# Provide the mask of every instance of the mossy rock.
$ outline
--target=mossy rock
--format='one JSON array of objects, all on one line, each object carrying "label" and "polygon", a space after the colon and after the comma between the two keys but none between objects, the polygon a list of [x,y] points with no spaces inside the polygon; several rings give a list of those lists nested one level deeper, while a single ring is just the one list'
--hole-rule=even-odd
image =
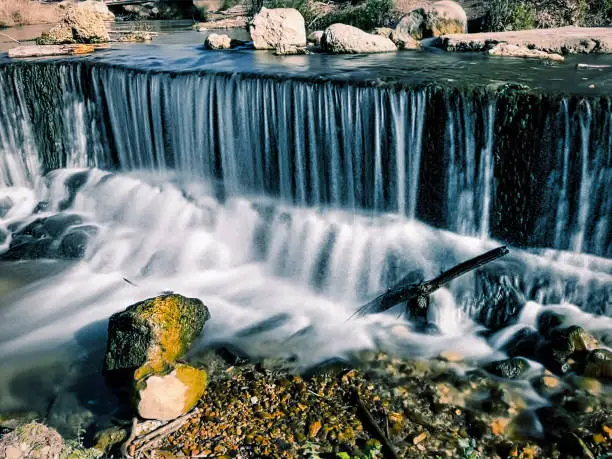
[{"label": "mossy rock", "polygon": [[485,370],[492,374],[503,378],[512,379],[520,379],[529,368],[529,364],[526,359],[518,357],[492,362],[485,366]]},{"label": "mossy rock", "polygon": [[150,374],[158,374],[169,370],[177,359],[185,354],[200,335],[209,315],[207,307],[198,299],[187,298],[177,294],[167,294],[145,300],[129,307],[124,311],[114,314],[109,321],[106,359],[104,368],[107,373],[119,370],[137,370],[134,380],[142,379]]},{"label": "mossy rock", "polygon": [[606,349],[596,349],[588,354],[584,367],[584,375],[588,377],[608,381],[612,381],[612,352]]},{"label": "mossy rock", "polygon": [[151,375],[136,383],[137,409],[139,415],[145,419],[172,420],[186,413],[192,409],[203,395],[207,385],[207,373],[203,370],[195,368],[185,364],[177,364],[169,374]]}]

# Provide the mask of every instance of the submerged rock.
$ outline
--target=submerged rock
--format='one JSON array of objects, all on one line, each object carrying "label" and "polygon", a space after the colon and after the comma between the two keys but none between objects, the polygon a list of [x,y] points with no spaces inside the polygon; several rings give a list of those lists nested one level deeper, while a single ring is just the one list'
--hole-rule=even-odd
[{"label": "submerged rock", "polygon": [[37,40],[39,44],[95,43],[107,42],[111,40],[104,23],[106,15],[102,14],[99,6],[91,6],[99,2],[88,1],[81,5],[69,6],[59,23],[54,26],[49,32],[44,34]]},{"label": "submerged rock", "polygon": [[222,34],[216,34],[214,33],[207,36],[204,44],[206,49],[215,50],[230,49],[232,41],[228,35]]},{"label": "submerged rock", "polygon": [[136,381],[150,374],[162,372],[172,366],[178,358],[185,354],[201,333],[204,325],[209,317],[209,310],[199,299],[187,298],[177,294],[163,295],[140,302],[131,306],[124,311],[114,314],[109,320],[107,350],[104,368],[107,373],[117,370],[138,370],[134,376]]},{"label": "submerged rock", "polygon": [[513,44],[501,43],[489,50],[488,55],[493,56],[512,57],[540,59],[564,63],[564,58],[562,55],[554,53],[550,53],[543,51],[534,49],[530,49],[526,47]]},{"label": "submerged rock", "polygon": [[412,11],[401,19],[397,25],[395,30],[401,34],[408,35],[418,40],[450,34],[467,33],[467,16],[464,10],[458,3],[448,0],[439,1],[428,7],[418,8]]},{"label": "submerged rock", "polygon": [[188,412],[193,408],[204,393],[207,382],[207,376],[206,371],[183,364],[178,364],[169,374],[152,375],[138,382],[136,386],[137,394],[137,412],[143,419],[171,420]]},{"label": "submerged rock", "polygon": [[59,458],[63,447],[63,439],[57,431],[42,424],[34,422],[17,427],[14,431],[0,437],[0,457],[7,459],[52,459]]},{"label": "submerged rock", "polygon": [[504,360],[496,361],[487,364],[484,368],[490,373],[497,376],[509,379],[517,379],[521,378],[529,367],[528,361],[523,358],[517,357]]},{"label": "submerged rock", "polygon": [[383,36],[370,34],[363,31],[355,27],[343,24],[333,24],[326,29],[321,40],[321,45],[324,50],[333,53],[377,53],[397,51],[397,48],[391,40]]},{"label": "submerged rock", "polygon": [[289,8],[284,8],[268,9],[264,7],[255,16],[249,25],[249,30],[255,49],[275,49],[281,45],[293,45],[298,47],[302,47],[306,46],[306,32],[304,19],[297,9]]}]

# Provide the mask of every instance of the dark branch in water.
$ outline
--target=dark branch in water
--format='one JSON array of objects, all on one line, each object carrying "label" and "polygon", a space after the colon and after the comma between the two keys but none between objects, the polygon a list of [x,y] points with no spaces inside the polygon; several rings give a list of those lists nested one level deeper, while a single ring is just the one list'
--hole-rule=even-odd
[{"label": "dark branch in water", "polygon": [[128,284],[135,287],[139,287],[136,284],[132,282],[128,279],[124,277],[122,279]]},{"label": "dark branch in water", "polygon": [[459,264],[448,270],[431,280],[423,282],[417,283],[407,281],[408,276],[386,292],[360,308],[351,317],[362,316],[370,314],[383,312],[400,303],[407,302],[407,307],[408,311],[420,316],[426,313],[429,302],[429,295],[458,277],[506,255],[510,252],[506,246],[502,246]]}]

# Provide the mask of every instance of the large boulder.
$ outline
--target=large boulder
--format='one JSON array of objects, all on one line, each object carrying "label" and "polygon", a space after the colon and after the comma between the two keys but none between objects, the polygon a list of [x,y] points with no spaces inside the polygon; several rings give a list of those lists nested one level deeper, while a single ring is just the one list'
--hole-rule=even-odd
[{"label": "large boulder", "polygon": [[408,35],[418,40],[450,34],[467,33],[467,15],[461,6],[456,2],[449,0],[442,0],[428,7],[418,8],[413,10],[401,19],[396,27],[396,31],[404,35]]},{"label": "large boulder", "polygon": [[17,427],[14,431],[0,437],[0,457],[7,459],[52,459],[59,458],[64,444],[61,436],[57,431],[42,424],[34,422]]},{"label": "large boulder", "polygon": [[49,32],[42,35],[38,40],[38,44],[57,44],[80,43],[100,43],[109,41],[110,37],[104,23],[104,21],[108,18],[98,5],[98,2],[89,1],[83,6],[76,5],[68,7],[60,22],[53,27]]},{"label": "large boulder", "polygon": [[177,359],[184,355],[201,333],[204,325],[210,316],[206,306],[198,299],[187,298],[177,294],[166,294],[137,303],[112,316],[109,322],[107,348],[104,368],[107,374],[119,371],[135,371],[133,378],[137,381],[149,375],[167,371],[173,366]]},{"label": "large boulder", "polygon": [[324,31],[318,30],[320,31],[315,31],[311,32],[308,36],[308,42],[312,43],[316,46],[320,46],[321,39],[323,35]]},{"label": "large boulder", "polygon": [[262,8],[255,16],[249,25],[249,30],[255,49],[275,49],[282,45],[292,45],[298,47],[302,47],[306,46],[306,32],[304,19],[298,10],[290,8],[282,8],[272,9]]},{"label": "large boulder", "polygon": [[355,27],[343,24],[333,24],[326,29],[321,39],[321,47],[325,50],[332,53],[377,53],[397,51],[397,47],[390,39],[380,35],[369,34]]},{"label": "large boulder", "polygon": [[179,364],[166,374],[152,375],[138,382],[136,386],[137,394],[137,412],[144,419],[171,420],[188,412],[193,408],[204,393],[207,382],[206,371],[183,364]]}]

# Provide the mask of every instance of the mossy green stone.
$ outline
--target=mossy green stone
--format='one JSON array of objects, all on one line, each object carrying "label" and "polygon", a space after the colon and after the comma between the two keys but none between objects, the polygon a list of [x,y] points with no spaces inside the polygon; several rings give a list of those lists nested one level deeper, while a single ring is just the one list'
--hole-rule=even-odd
[{"label": "mossy green stone", "polygon": [[209,310],[199,299],[187,298],[177,294],[168,294],[148,299],[130,306],[126,310],[113,315],[109,321],[105,371],[110,372],[117,370],[139,370],[134,379],[139,379],[149,374],[162,371],[187,352],[201,333],[204,325],[209,317]]}]

